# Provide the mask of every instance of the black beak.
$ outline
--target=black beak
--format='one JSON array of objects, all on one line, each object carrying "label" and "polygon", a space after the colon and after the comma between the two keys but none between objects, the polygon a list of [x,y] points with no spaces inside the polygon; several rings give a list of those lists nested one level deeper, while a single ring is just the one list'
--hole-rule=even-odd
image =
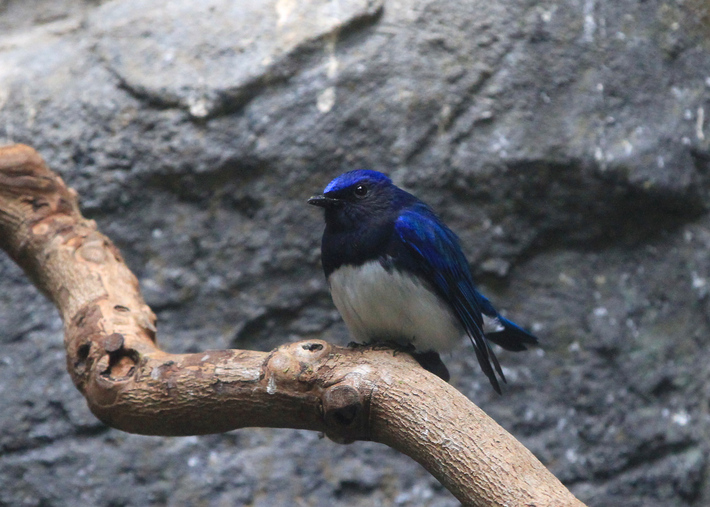
[{"label": "black beak", "polygon": [[307,203],[316,206],[328,209],[328,208],[332,208],[338,206],[341,202],[341,200],[327,197],[323,195],[315,195],[308,199]]}]

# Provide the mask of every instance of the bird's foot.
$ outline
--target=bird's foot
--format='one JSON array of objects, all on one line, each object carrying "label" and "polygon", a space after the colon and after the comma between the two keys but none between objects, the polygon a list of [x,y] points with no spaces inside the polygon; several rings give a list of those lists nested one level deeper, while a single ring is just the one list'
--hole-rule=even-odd
[{"label": "bird's foot", "polygon": [[432,351],[418,352],[412,343],[408,343],[404,344],[400,342],[389,340],[382,341],[380,340],[365,343],[349,342],[347,347],[353,349],[386,350],[392,350],[394,355],[401,353],[405,353],[409,354],[418,362],[421,367],[438,376],[447,382],[450,380],[450,375],[448,370],[442,361],[438,352]]},{"label": "bird's foot", "polygon": [[416,350],[414,345],[412,343],[408,343],[404,344],[400,342],[391,340],[385,340],[383,341],[372,341],[367,345],[373,350],[392,350],[395,355],[401,352],[412,353]]},{"label": "bird's foot", "polygon": [[441,359],[439,353],[434,351],[428,351],[424,352],[417,352],[411,353],[412,357],[419,363],[421,367],[438,376],[447,382],[450,380],[450,374],[447,368]]},{"label": "bird's foot", "polygon": [[391,340],[375,340],[365,343],[351,342],[346,347],[355,349],[359,348],[373,350],[393,350],[395,354],[402,352],[411,353],[415,352],[415,346],[410,343],[403,344],[399,342]]}]

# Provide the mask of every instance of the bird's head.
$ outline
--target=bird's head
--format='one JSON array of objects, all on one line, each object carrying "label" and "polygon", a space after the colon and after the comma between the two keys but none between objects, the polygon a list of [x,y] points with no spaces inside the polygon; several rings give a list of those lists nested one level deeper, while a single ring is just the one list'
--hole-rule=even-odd
[{"label": "bird's head", "polygon": [[385,219],[390,215],[397,203],[398,188],[393,184],[389,177],[382,173],[370,170],[354,170],[343,174],[331,181],[326,187],[322,195],[314,195],[307,202],[312,205],[324,208],[327,227],[340,230],[354,230]]}]

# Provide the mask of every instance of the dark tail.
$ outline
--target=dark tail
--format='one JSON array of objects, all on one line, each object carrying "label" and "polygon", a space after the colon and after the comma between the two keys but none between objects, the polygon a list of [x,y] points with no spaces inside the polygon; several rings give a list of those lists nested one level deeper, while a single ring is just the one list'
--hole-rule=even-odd
[{"label": "dark tail", "polygon": [[532,334],[510,321],[498,315],[499,321],[504,328],[503,330],[492,333],[487,333],[485,338],[509,351],[520,351],[527,350],[527,345],[538,345],[538,339]]}]

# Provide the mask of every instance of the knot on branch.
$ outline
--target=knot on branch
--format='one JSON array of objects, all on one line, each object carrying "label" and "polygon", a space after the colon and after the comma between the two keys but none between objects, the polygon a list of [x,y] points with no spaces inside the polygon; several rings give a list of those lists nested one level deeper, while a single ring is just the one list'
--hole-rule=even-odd
[{"label": "knot on branch", "polygon": [[[326,422],[326,435],[333,441],[344,444],[353,442],[357,440],[369,440],[369,419],[368,415],[369,399],[361,390],[354,386],[343,383],[327,388],[322,396],[325,424]],[[353,380],[346,378],[345,383]]]},{"label": "knot on branch", "polygon": [[282,346],[273,351],[266,365],[265,379],[267,392],[274,393],[279,389],[286,388],[294,391],[313,394],[320,398],[325,434],[335,442],[346,443],[369,439],[369,420],[368,411],[371,388],[363,379],[362,372],[356,369],[339,369],[336,362],[345,355],[354,353],[349,350],[335,347],[322,340],[308,340]]},{"label": "knot on branch", "polygon": [[124,381],[133,375],[140,359],[138,353],[134,350],[124,346],[124,336],[118,333],[114,333],[103,338],[103,347],[106,353],[99,361],[98,365],[101,377],[109,382]]},{"label": "knot on branch", "polygon": [[[96,406],[108,406],[114,403],[120,391],[124,389],[129,381],[134,380],[143,361],[142,354],[138,351],[146,347],[140,345],[144,339],[152,337],[152,330],[141,325],[140,312],[133,312],[126,306],[113,304],[108,295],[104,295],[81,308],[67,324],[67,333],[65,341],[68,370],[76,386],[81,392],[91,396]],[[112,331],[117,329],[126,329],[127,333]]]},{"label": "knot on branch", "polygon": [[264,376],[267,386],[267,392],[271,393],[276,391],[277,387],[285,387],[297,391],[304,392],[313,390],[318,379],[317,373],[323,362],[330,354],[333,347],[325,341],[319,340],[308,340],[299,342],[283,345],[274,350],[266,362]]}]

